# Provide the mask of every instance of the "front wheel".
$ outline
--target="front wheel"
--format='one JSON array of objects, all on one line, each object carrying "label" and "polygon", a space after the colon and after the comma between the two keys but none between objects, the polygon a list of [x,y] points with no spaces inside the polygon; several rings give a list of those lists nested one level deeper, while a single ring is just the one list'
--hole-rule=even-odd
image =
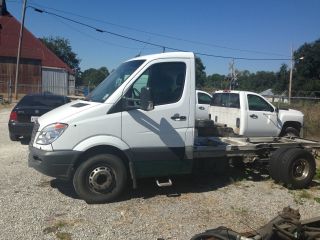
[{"label": "front wheel", "polygon": [[287,127],[284,131],[283,136],[288,137],[299,137],[300,135],[299,130],[295,129],[297,128],[291,127]]},{"label": "front wheel", "polygon": [[127,179],[127,173],[126,168],[122,160],[118,157],[114,155],[110,154],[100,154],[89,158],[86,162],[84,162],[77,168],[73,178],[73,183],[76,193],[84,200],[89,203],[102,203],[109,202],[114,200],[122,193],[125,188]]}]

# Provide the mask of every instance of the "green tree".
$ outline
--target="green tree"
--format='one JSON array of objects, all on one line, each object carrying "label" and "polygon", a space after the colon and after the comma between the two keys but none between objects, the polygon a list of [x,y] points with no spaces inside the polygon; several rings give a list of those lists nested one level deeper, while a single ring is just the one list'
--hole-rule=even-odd
[{"label": "green tree", "polygon": [[206,76],[205,67],[202,62],[202,60],[198,57],[197,56],[195,60],[196,74],[196,86],[199,88],[203,87],[205,84],[206,80]]},{"label": "green tree", "polygon": [[77,54],[73,51],[69,40],[62,37],[55,37],[49,36],[51,37],[46,37],[40,38],[41,41],[64,62],[72,69],[75,71],[76,81],[76,83],[79,83],[80,71],[80,67],[79,65],[81,60],[77,57]]},{"label": "green tree", "polygon": [[289,70],[287,65],[286,64],[282,64],[279,71],[276,73],[276,77],[277,77],[276,81],[273,87],[274,92],[280,94],[288,89],[289,77]]},{"label": "green tree", "polygon": [[208,87],[215,89],[224,89],[225,80],[226,76],[225,75],[215,74],[211,74],[213,75],[208,75],[205,84],[205,86]]},{"label": "green tree", "polygon": [[[298,91],[296,90],[313,91],[320,91],[320,39],[319,39],[311,43],[306,43],[301,46],[294,54],[294,59],[297,59],[295,63],[294,75],[293,80],[293,90]],[[299,58],[303,57],[303,59]]]},{"label": "green tree", "polygon": [[81,75],[82,83],[85,85],[96,86],[104,80],[109,74],[109,72],[107,68],[105,67],[100,67],[99,69],[91,68],[88,69],[84,71]]}]

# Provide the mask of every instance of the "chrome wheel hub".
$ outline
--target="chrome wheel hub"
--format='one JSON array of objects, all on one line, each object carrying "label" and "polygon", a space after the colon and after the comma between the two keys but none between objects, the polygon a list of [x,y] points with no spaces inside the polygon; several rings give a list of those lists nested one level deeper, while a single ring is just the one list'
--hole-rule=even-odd
[{"label": "chrome wheel hub", "polygon": [[308,161],[304,159],[298,159],[293,165],[293,177],[297,180],[302,180],[306,178],[309,174],[310,168]]},{"label": "chrome wheel hub", "polygon": [[114,177],[110,168],[104,166],[102,167],[98,167],[93,170],[92,171],[89,176],[89,183],[90,187],[97,191],[104,191],[110,188],[112,185],[114,181]]}]

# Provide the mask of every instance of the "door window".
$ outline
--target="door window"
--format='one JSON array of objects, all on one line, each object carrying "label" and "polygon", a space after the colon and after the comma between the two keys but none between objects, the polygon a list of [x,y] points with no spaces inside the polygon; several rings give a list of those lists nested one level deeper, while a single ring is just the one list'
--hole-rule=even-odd
[{"label": "door window", "polygon": [[182,62],[167,62],[165,63],[158,63],[151,66],[141,75],[129,89],[127,93],[126,92],[126,97],[130,99],[134,99],[134,104],[139,106],[140,95],[142,87],[148,87],[150,88],[153,101],[154,105],[161,105],[173,103],[179,101],[182,95],[185,81],[186,69],[186,64]]},{"label": "door window", "polygon": [[198,103],[201,104],[210,104],[212,99],[209,95],[199,92],[198,95]]},{"label": "door window", "polygon": [[273,112],[274,110],[274,108],[266,101],[262,98],[256,95],[249,94],[247,95],[248,101],[249,110],[254,111],[266,111]]}]

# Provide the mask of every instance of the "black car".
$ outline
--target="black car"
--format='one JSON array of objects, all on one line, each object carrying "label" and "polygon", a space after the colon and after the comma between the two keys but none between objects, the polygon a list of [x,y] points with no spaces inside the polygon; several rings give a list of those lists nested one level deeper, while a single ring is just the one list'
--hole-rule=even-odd
[{"label": "black car", "polygon": [[17,141],[20,137],[29,138],[31,137],[31,135],[34,123],[38,117],[48,112],[53,109],[58,107],[66,103],[70,102],[70,98],[63,96],[44,93],[40,94],[30,94],[23,97],[12,110],[8,124],[9,130],[9,136],[12,141]]}]

